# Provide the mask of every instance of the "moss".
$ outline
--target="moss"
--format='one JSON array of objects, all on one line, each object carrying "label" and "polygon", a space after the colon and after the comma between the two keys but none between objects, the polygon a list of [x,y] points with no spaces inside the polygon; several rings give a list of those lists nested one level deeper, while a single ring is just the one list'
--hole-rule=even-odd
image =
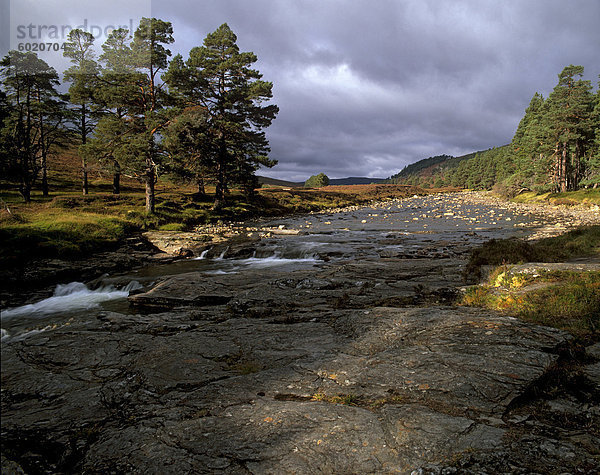
[{"label": "moss", "polygon": [[548,202],[554,205],[564,205],[571,206],[579,204],[588,205],[600,204],[600,189],[581,189],[581,190],[559,193],[545,193],[525,192],[518,195],[511,200],[518,203],[537,203]]},{"label": "moss", "polygon": [[159,230],[164,231],[185,231],[186,227],[185,224],[181,223],[168,223],[170,224],[166,224],[159,226]]},{"label": "moss", "polygon": [[363,403],[359,396],[352,394],[339,394],[334,396],[330,396],[323,393],[315,393],[312,397],[313,401],[327,402],[333,404],[349,405],[354,406],[359,406]]},{"label": "moss", "polygon": [[[565,330],[585,341],[597,341],[600,337],[600,272],[573,272],[555,271],[553,272],[542,272],[535,275],[502,273],[484,284],[468,288],[461,301],[461,305],[482,307],[502,311],[530,322]],[[546,286],[527,288],[532,283],[546,283]],[[497,287],[499,277],[502,281],[502,287]]]},{"label": "moss", "polygon": [[8,263],[13,262],[22,262],[37,258],[57,257],[64,258],[75,258],[101,250],[114,247],[134,228],[131,223],[115,218],[94,215],[80,214],[71,214],[67,215],[51,215],[44,218],[39,217],[26,223],[3,225],[0,229],[0,262]]}]

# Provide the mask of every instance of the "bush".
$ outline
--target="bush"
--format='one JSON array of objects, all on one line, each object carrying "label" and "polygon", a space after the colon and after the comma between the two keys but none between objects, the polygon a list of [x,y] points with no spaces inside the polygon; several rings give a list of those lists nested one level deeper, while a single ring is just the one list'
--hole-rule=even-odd
[{"label": "bush", "polygon": [[329,185],[329,178],[323,173],[319,173],[321,174],[311,176],[305,183],[304,186],[306,188],[319,188],[324,187]]}]

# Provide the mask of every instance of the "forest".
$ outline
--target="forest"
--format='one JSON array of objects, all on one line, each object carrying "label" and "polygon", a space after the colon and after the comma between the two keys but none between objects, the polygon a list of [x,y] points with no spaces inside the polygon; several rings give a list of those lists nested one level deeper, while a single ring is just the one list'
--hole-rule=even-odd
[{"label": "forest", "polygon": [[277,163],[268,157],[269,147],[264,131],[278,114],[278,106],[268,103],[272,96],[272,83],[263,80],[260,72],[251,67],[258,60],[253,52],[240,52],[236,36],[226,23],[204,38],[203,45],[192,48],[186,60],[180,54],[173,57],[168,45],[174,42],[172,23],[153,18],[143,18],[134,33],[122,28],[113,30],[101,46],[101,54],[97,56],[92,34],[79,29],[71,30],[62,53],[72,64],[64,73],[63,82],[69,85],[67,93],[59,92],[61,81],[57,72],[33,52],[11,51],[1,60],[0,119],[0,173],[4,182],[18,190],[24,201],[29,203],[33,188],[40,187],[44,196],[48,196],[48,162],[66,149],[76,147],[81,163],[81,185],[83,196],[89,193],[88,169],[91,162],[112,176],[113,194],[119,195],[122,175],[144,183],[147,213],[155,212],[155,186],[159,177],[164,176],[197,186],[198,194],[203,196],[205,183],[211,183],[215,188],[213,209],[219,209],[231,185],[239,186],[250,198],[257,186],[255,172],[260,166],[271,167]]},{"label": "forest", "polygon": [[598,187],[600,183],[600,87],[594,92],[591,82],[583,79],[584,67],[571,65],[564,68],[558,77],[558,83],[547,98],[536,92],[530,102],[510,144],[459,157],[444,155],[429,158],[410,165],[389,179],[391,183],[419,185],[432,187],[455,186],[483,190],[494,190],[506,196],[513,196],[523,191],[532,191],[537,193],[574,191],[581,188]]}]

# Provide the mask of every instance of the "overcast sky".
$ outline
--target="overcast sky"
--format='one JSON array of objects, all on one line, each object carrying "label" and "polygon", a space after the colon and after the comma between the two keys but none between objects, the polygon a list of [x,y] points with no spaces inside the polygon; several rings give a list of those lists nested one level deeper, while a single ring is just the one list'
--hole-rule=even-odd
[{"label": "overcast sky", "polygon": [[556,84],[558,72],[571,63],[585,66],[586,76],[596,87],[600,70],[600,0],[242,0],[94,1],[12,0],[11,5],[11,29],[39,15],[46,21],[79,22],[84,8],[89,24],[126,23],[128,18],[151,15],[172,22],[176,43],[170,48],[186,57],[193,46],[201,45],[205,36],[226,21],[236,34],[241,51],[254,51],[260,60],[255,64],[266,80],[274,82],[274,101],[281,111],[267,133],[277,166],[260,174],[298,181],[323,171],[332,178],[351,176],[388,177],[413,161],[439,154],[458,155],[509,143],[532,95],[537,91],[546,96]]}]

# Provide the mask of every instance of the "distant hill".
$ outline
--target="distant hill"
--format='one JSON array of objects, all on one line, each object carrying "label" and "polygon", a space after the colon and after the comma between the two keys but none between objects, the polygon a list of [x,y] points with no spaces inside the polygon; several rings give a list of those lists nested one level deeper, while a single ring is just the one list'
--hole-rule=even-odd
[{"label": "distant hill", "polygon": [[298,183],[300,182],[294,182],[282,180],[261,176],[257,176],[259,183],[265,185],[277,186],[290,187],[302,187],[304,184],[304,182]]},{"label": "distant hill", "polygon": [[[371,184],[385,183],[386,179],[380,178],[356,177],[346,177],[348,178],[330,179],[329,184],[332,185],[348,185]],[[305,182],[295,182],[280,180],[262,176],[257,176],[259,183],[266,185],[290,187],[303,187]]]},{"label": "distant hill", "polygon": [[345,178],[335,179],[330,179],[329,184],[332,185],[354,185],[365,184],[382,183],[386,181],[385,179],[381,178],[356,177],[355,177],[349,177]]},{"label": "distant hill", "polygon": [[481,189],[489,189],[496,181],[497,169],[502,168],[509,146],[505,146],[494,148],[483,151],[474,152],[461,156],[455,157],[448,155],[440,155],[420,160],[407,166],[398,173],[389,178],[384,182],[395,184],[405,184],[432,187],[454,186]]}]

